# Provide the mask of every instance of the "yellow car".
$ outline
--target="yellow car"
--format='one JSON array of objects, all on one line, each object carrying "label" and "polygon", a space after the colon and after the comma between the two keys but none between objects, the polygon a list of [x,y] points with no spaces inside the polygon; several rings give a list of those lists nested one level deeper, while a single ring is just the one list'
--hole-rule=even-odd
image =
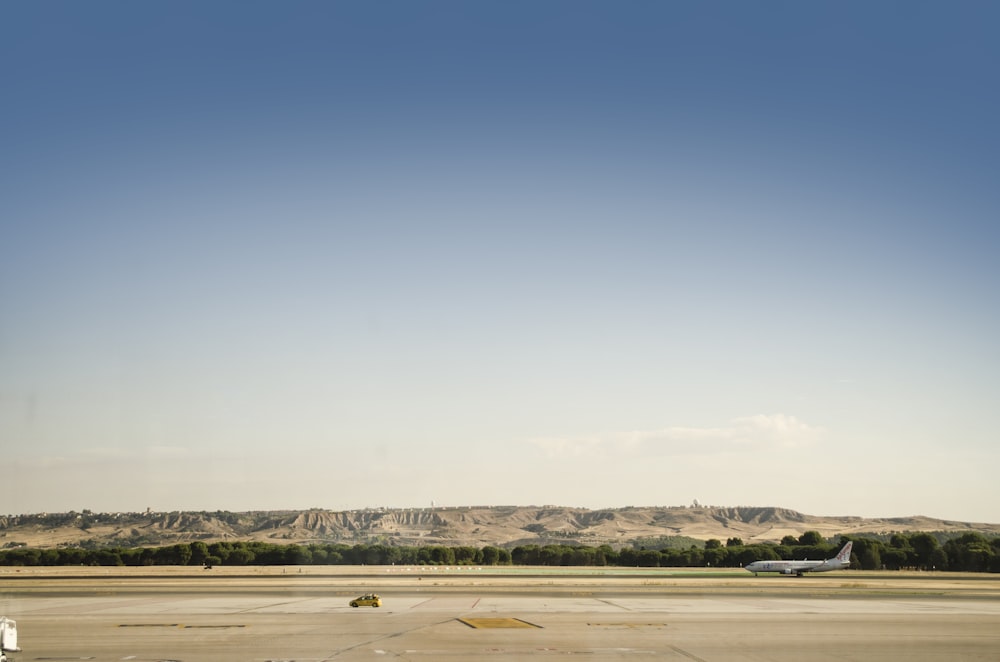
[{"label": "yellow car", "polygon": [[355,599],[350,602],[350,606],[356,608],[362,606],[380,607],[382,603],[380,596],[373,593],[369,593]]}]

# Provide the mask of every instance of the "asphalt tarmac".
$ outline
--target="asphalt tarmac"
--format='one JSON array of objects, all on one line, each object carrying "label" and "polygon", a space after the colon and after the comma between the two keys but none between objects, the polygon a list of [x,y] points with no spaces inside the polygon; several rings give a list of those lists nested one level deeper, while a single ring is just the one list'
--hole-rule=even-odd
[{"label": "asphalt tarmac", "polygon": [[[585,573],[503,576],[482,572],[384,568],[351,569],[332,575],[287,568],[260,574],[126,571],[52,576],[0,574],[0,614],[17,620],[21,651],[10,656],[15,662],[75,660],[157,662],[318,662],[330,660],[494,660],[501,659],[672,660],[683,662],[937,661],[1000,660],[1000,577],[872,575],[847,571],[814,578],[740,576],[734,573],[591,576]],[[350,608],[347,601],[372,589],[384,597],[382,608]]]}]

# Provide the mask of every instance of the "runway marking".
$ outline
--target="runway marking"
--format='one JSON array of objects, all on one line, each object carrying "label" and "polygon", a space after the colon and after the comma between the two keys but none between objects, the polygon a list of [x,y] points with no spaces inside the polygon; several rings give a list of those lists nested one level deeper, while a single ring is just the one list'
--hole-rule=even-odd
[{"label": "runway marking", "polygon": [[633,611],[631,608],[625,607],[617,603],[607,599],[602,599],[598,598],[597,601],[608,605],[613,607],[627,611]]},{"label": "runway marking", "polygon": [[335,651],[322,660],[326,661],[343,653],[348,653],[379,641],[390,639],[398,638],[416,631],[448,623],[454,620],[449,618],[431,623],[426,623],[418,624],[410,628],[377,636],[366,641],[362,641],[339,650]]},{"label": "runway marking", "polygon": [[416,604],[411,607],[411,609],[424,609],[428,608],[435,609],[457,609],[465,610],[475,608],[481,598],[465,597],[450,597],[433,597]]},{"label": "runway marking", "polygon": [[672,650],[685,657],[696,662],[707,662],[701,658],[682,649],[676,646],[670,646],[671,650]]},{"label": "runway marking", "polygon": [[221,625],[184,625],[183,628],[186,629],[214,629],[237,628],[244,628],[248,626],[241,624],[223,624]]},{"label": "runway marking", "polygon": [[632,629],[643,628],[664,628],[669,625],[666,623],[639,623],[618,622],[614,623],[587,623],[588,626],[594,627],[617,628],[628,628]]},{"label": "runway marking", "polygon": [[138,623],[134,624],[119,624],[119,628],[136,628],[147,627],[151,628],[160,627],[177,627],[185,629],[214,629],[237,628],[243,628],[248,627],[244,624],[231,624],[209,625],[187,625],[176,623]]},{"label": "runway marking", "polygon": [[177,623],[138,623],[130,624],[119,624],[119,628],[136,627],[181,627],[181,624]]},{"label": "runway marking", "polygon": [[541,626],[533,624],[523,620],[514,618],[459,618],[457,620],[474,629],[520,628],[534,628],[541,629]]},{"label": "runway marking", "polygon": [[[567,649],[554,647],[512,648],[491,647],[493,648],[475,649],[464,652],[468,654],[474,654],[477,658],[486,655],[499,655],[511,658],[522,659],[530,656],[534,657],[540,655],[558,655],[562,656],[577,655],[615,655],[614,659],[619,659],[622,655],[635,656],[662,656],[662,650],[632,648],[628,647],[581,649]],[[463,653],[454,649],[404,649],[401,654],[409,656],[433,656],[438,659],[459,655]]]}]

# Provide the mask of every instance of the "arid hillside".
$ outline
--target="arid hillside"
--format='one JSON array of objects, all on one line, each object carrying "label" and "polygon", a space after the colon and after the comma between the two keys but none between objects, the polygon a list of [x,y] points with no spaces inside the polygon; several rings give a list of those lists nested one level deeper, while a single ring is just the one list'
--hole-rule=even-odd
[{"label": "arid hillside", "polygon": [[700,540],[739,537],[745,542],[773,542],[811,530],[827,535],[919,531],[975,531],[1000,535],[1000,524],[980,524],[940,520],[924,517],[878,518],[812,516],[778,507],[634,507],[600,510],[551,506],[486,506],[422,509],[374,509],[337,512],[322,510],[299,511],[130,513],[83,513],[39,514],[0,517],[0,547],[121,546],[159,546],[189,541],[254,540],[295,543],[325,542],[374,543],[397,545],[493,545],[511,547],[521,544],[573,543],[596,545],[628,546],[637,541],[669,536],[683,536]]}]

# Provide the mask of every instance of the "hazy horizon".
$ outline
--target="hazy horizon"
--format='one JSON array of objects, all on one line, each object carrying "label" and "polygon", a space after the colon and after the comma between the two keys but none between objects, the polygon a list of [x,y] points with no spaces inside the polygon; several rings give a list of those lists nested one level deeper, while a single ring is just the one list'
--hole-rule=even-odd
[{"label": "hazy horizon", "polygon": [[0,432],[5,510],[13,512],[331,509],[524,502],[598,508],[651,503],[766,503],[810,514],[1000,522],[1000,299],[1000,86],[993,84],[1000,61],[999,5],[978,2],[786,3],[440,2],[98,2],[9,2],[0,6],[0,65],[5,83],[0,179]]}]

